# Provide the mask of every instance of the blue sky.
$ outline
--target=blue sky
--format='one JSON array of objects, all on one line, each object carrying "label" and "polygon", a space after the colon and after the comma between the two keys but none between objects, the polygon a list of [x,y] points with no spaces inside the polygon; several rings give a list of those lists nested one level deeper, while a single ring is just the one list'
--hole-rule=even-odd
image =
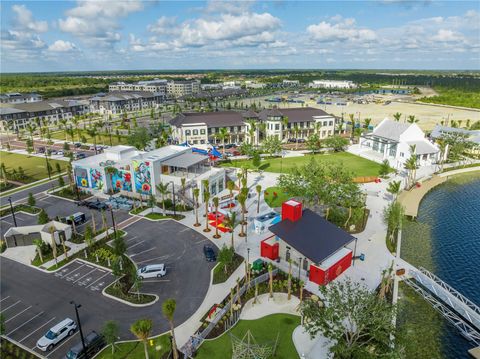
[{"label": "blue sky", "polygon": [[480,69],[480,13],[478,1],[415,1],[393,0],[363,1],[254,1],[248,2],[218,1],[1,1],[1,72],[10,72],[90,70],[155,69],[337,68],[416,69]]}]

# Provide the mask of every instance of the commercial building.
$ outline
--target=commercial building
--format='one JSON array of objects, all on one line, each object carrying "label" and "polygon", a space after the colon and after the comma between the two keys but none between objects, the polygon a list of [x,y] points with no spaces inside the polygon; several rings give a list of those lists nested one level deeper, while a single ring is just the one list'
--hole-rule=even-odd
[{"label": "commercial building", "polygon": [[210,157],[193,152],[192,148],[171,145],[148,152],[138,151],[135,147],[118,145],[108,148],[103,153],[72,162],[75,181],[79,188],[93,192],[114,193],[120,193],[127,196],[136,197],[153,195],[160,196],[156,187],[159,183],[173,184],[177,190],[181,190],[182,177],[186,179],[186,187],[185,196],[191,199],[193,188],[200,188],[200,199],[204,190],[202,180],[209,180],[209,190],[212,196],[226,194],[225,185],[225,169],[210,166]]},{"label": "commercial building", "polygon": [[[179,113],[170,123],[173,130],[173,138],[180,143],[187,141],[192,144],[216,143],[221,142],[218,137],[221,128],[227,128],[229,138],[225,141],[231,143],[240,143],[244,141],[258,143],[264,138],[276,135],[281,141],[286,141],[290,138],[306,138],[316,132],[322,139],[334,134],[335,124],[335,117],[319,109],[306,107],[304,108],[280,109],[263,110],[258,113],[250,110],[243,112],[225,111],[198,113]],[[252,123],[254,127],[253,136],[250,130]]]},{"label": "commercial building", "polygon": [[287,87],[296,87],[300,86],[300,81],[298,80],[290,80],[284,79],[282,82],[282,86]]},{"label": "commercial building", "polygon": [[139,91],[157,93],[166,96],[167,94],[167,80],[161,79],[155,79],[148,81],[141,81],[134,83],[116,82],[109,85],[109,92],[128,91]]},{"label": "commercial building", "polygon": [[141,91],[121,91],[117,92],[111,92],[107,94],[98,94],[94,97],[90,98],[91,111],[103,114],[117,114],[126,111],[138,111],[146,109],[156,108],[165,101],[165,95],[160,93]]},{"label": "commercial building", "polygon": [[309,209],[302,210],[302,203],[290,199],[282,204],[282,220],[269,227],[270,235],[261,242],[261,256],[270,260],[290,262],[290,260],[298,267],[305,272],[310,281],[319,285],[325,285],[337,278],[351,266],[354,253],[351,247],[356,238],[344,231]]},{"label": "commercial building", "polygon": [[308,87],[313,88],[317,88],[336,89],[353,89],[357,88],[357,86],[354,82],[350,81],[327,80],[326,80],[315,80],[309,83]]},{"label": "commercial building", "polygon": [[421,166],[436,163],[439,158],[440,152],[438,146],[427,139],[424,133],[417,124],[400,123],[386,118],[375,127],[373,131],[361,136],[360,141],[360,148],[370,150],[376,153],[381,161],[387,159],[392,167],[399,168],[406,162],[411,155],[411,151],[414,147],[417,159],[417,163]]},{"label": "commercial building", "polygon": [[43,100],[43,96],[35,93],[24,94],[18,93],[6,93],[4,94],[0,94],[0,103],[4,103],[15,104],[23,103],[38,102]]},{"label": "commercial building", "polygon": [[55,221],[51,221],[45,224],[26,226],[12,227],[7,230],[4,235],[5,242],[7,247],[28,246],[33,245],[34,240],[40,239],[45,243],[50,245],[52,242],[52,236],[56,244],[59,245],[64,241],[69,241],[72,236],[72,230],[71,225]]},{"label": "commercial building", "polygon": [[25,129],[28,123],[31,123],[38,119],[42,121],[47,121],[51,125],[57,125],[59,120],[63,119],[70,120],[75,116],[83,115],[89,112],[89,105],[88,101],[80,100],[62,100],[59,99],[55,100],[42,101],[7,105],[0,107],[0,131],[6,131],[8,130],[17,132]]},{"label": "commercial building", "polygon": [[195,94],[200,91],[200,80],[174,80],[167,83],[167,96],[176,98],[185,96],[187,97]]}]

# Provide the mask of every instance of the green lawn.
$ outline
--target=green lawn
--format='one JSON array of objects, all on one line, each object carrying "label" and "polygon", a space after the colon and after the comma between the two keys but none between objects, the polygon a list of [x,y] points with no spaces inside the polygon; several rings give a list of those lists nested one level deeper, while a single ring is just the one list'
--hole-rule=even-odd
[{"label": "green lawn", "polygon": [[[118,145],[127,145],[127,137],[121,135],[119,139],[113,132],[111,137],[113,146]],[[97,136],[97,144],[110,145],[110,136],[102,134]],[[65,141],[65,133],[63,129],[59,131],[53,132],[51,134],[53,139],[61,140]],[[81,134],[87,139],[87,143],[94,143],[93,138],[89,136],[87,132],[81,129]],[[75,130],[75,134],[74,136],[75,142],[81,142],[80,137],[79,139],[78,134]],[[68,135],[66,140],[70,141],[73,139]]]},{"label": "green lawn", "polygon": [[[319,154],[313,155],[316,160],[319,161],[329,163],[343,163],[343,165],[353,173],[354,177],[373,176],[377,176],[380,168],[380,164],[346,152],[336,152],[338,153]],[[259,169],[269,172],[286,173],[294,167],[306,164],[310,159],[313,156],[309,154],[301,157],[276,158],[264,159]],[[225,162],[220,165],[227,167],[241,167],[245,166],[250,169],[255,169],[252,164],[252,160],[237,160],[239,161]]]},{"label": "green lawn", "polygon": [[272,208],[281,207],[282,203],[291,198],[290,197],[290,196],[279,187],[278,186],[274,186],[265,189],[264,194],[265,202]]},{"label": "green lawn", "polygon": [[230,358],[232,354],[231,340],[228,333],[231,333],[237,337],[242,338],[245,334],[247,330],[250,330],[258,344],[267,343],[274,343],[279,333],[277,350],[274,358],[279,359],[290,359],[299,358],[292,339],[292,332],[300,323],[300,317],[292,315],[282,314],[273,314],[257,320],[240,320],[236,326],[229,332],[214,340],[205,341],[199,349],[196,359],[219,359]]},{"label": "green lawn", "polygon": [[[45,157],[38,157],[0,151],[0,162],[4,163],[9,174],[14,168],[17,172],[20,165],[25,172],[26,176],[28,176],[27,183],[43,179],[48,177],[48,174],[46,166],[46,161]],[[52,178],[58,175],[56,171],[55,163],[59,163],[63,173],[66,169],[68,162],[60,160],[48,159],[53,169]]]},{"label": "green lawn", "polygon": [[[98,359],[145,359],[144,346],[142,342],[135,341],[137,342],[130,342],[117,344],[117,347],[114,354],[112,355],[111,345],[107,347],[95,357]],[[162,356],[170,351],[170,341],[168,335],[164,335],[151,340],[154,345],[150,345],[150,344],[150,340],[148,344],[149,358],[161,358]]]}]

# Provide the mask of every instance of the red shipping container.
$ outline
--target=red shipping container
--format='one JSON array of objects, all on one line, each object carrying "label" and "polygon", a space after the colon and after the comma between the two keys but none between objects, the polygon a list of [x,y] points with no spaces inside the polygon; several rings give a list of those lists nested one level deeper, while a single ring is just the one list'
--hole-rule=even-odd
[{"label": "red shipping container", "polygon": [[325,269],[323,269],[312,264],[310,267],[310,275],[309,280],[320,285],[325,285],[337,278],[340,275],[347,269],[351,266],[353,253],[351,250],[345,256],[340,259],[335,263],[329,267]]},{"label": "red shipping container", "polygon": [[276,260],[279,256],[279,243],[270,244],[266,242],[269,238],[265,239],[266,240],[261,241],[261,256],[272,260]]},{"label": "red shipping container", "polygon": [[302,217],[302,204],[299,202],[294,200],[290,200],[283,203],[282,204],[282,220],[288,219],[294,222],[298,220]]}]

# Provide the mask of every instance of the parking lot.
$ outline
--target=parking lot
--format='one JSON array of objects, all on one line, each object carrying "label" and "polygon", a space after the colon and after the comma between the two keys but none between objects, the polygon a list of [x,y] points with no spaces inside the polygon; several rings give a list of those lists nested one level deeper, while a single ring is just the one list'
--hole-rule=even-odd
[{"label": "parking lot", "polygon": [[99,268],[83,261],[76,260],[63,268],[59,271],[54,273],[54,276],[60,279],[84,289],[90,290],[92,292],[100,292],[107,286],[114,281],[115,278],[112,273],[104,269]]}]

